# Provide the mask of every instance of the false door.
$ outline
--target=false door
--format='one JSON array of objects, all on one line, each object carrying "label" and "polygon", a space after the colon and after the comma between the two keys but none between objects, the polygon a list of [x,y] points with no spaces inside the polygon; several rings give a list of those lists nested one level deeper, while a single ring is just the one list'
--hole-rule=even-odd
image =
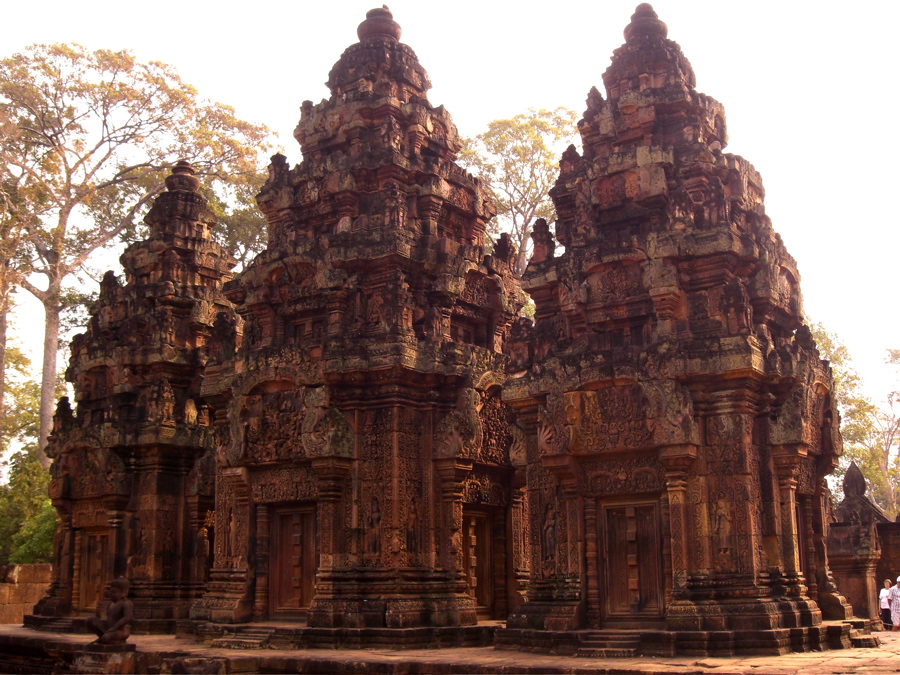
[{"label": "false door", "polygon": [[109,582],[108,567],[109,540],[108,531],[92,532],[88,530],[83,530],[81,538],[79,599],[79,609],[94,611],[99,601],[104,599],[106,586]]},{"label": "false door", "polygon": [[504,518],[503,511],[495,508],[464,506],[463,523],[463,569],[468,593],[474,598],[478,619],[494,619],[507,614],[506,584],[506,556]]},{"label": "false door", "polygon": [[663,609],[662,552],[660,530],[659,508],[656,502],[604,503],[601,508],[600,529],[600,539],[603,544],[600,568],[602,572],[604,592],[601,601],[601,614],[605,624],[628,626],[657,621],[663,617]]},{"label": "false door", "polygon": [[314,505],[274,508],[271,524],[270,547],[270,583],[269,608],[270,616],[303,617],[313,597],[318,559],[318,549],[316,535],[316,514]]}]

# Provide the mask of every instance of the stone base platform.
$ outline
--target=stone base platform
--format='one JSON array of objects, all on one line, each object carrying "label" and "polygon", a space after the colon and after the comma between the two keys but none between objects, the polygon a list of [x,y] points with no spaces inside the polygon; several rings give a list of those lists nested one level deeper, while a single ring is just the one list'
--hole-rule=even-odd
[{"label": "stone base platform", "polygon": [[763,655],[777,656],[789,653],[878,646],[877,637],[871,635],[872,621],[854,619],[846,621],[825,622],[818,626],[754,631],[676,631],[654,630],[599,630],[553,631],[507,628],[496,630],[494,644],[497,649],[550,653],[563,655],[609,657],[667,657],[677,655],[710,656]]},{"label": "stone base platform", "polygon": [[363,650],[341,649],[241,649],[215,648],[193,640],[180,639],[170,635],[133,635],[129,643],[135,646],[134,652],[106,652],[92,649],[87,635],[39,633],[21,626],[0,626],[0,673],[15,673],[209,673],[227,675],[241,673],[296,673],[332,675],[347,675],[367,672],[388,675],[474,673],[489,675],[505,673],[575,675],[602,674],[647,675],[750,674],[785,675],[789,674],[851,672],[858,674],[895,672],[900,662],[900,633],[878,633],[883,645],[876,649],[851,648],[840,651],[818,651],[747,657],[645,656],[614,658],[583,655],[580,659],[570,656],[502,650],[486,647],[473,647],[397,650],[373,647]]},{"label": "stone base platform", "polygon": [[472,626],[405,628],[401,629],[381,628],[323,628],[271,622],[240,624],[224,624],[193,622],[179,623],[177,635],[181,637],[191,637],[213,647],[236,649],[360,649],[376,647],[381,648],[402,649],[474,647],[493,646],[495,633],[503,622],[491,621]]}]

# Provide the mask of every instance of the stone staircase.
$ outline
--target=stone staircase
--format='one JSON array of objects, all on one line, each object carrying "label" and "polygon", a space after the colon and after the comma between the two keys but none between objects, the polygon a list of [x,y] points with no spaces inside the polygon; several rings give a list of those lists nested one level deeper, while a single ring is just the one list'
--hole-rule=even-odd
[{"label": "stone staircase", "polygon": [[217,648],[251,650],[262,649],[268,648],[271,640],[277,629],[268,627],[254,626],[249,626],[236,628],[233,632],[227,632],[219,638],[214,639],[209,643],[211,647]]},{"label": "stone staircase", "polygon": [[40,620],[36,620],[31,617],[26,617],[24,624],[25,626],[41,632],[62,633],[73,633],[80,632],[79,627],[75,625],[75,619],[64,617]]},{"label": "stone staircase", "polygon": [[579,646],[575,654],[576,657],[612,658],[633,657],[639,655],[641,638],[639,632],[612,630],[587,631],[580,635]]},{"label": "stone staircase", "polygon": [[849,635],[851,645],[855,648],[874,648],[880,646],[881,642],[878,636],[871,633],[871,621],[863,619],[852,619],[845,622],[850,624],[851,628]]}]

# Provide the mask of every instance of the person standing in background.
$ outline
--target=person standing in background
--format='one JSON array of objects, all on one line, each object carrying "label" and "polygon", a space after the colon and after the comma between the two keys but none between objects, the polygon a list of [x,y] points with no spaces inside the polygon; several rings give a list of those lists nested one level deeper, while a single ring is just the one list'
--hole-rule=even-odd
[{"label": "person standing in background", "polygon": [[880,613],[884,628],[884,630],[891,630],[893,624],[891,618],[891,612],[888,597],[892,584],[890,579],[884,579],[884,587],[880,590],[879,599]]}]

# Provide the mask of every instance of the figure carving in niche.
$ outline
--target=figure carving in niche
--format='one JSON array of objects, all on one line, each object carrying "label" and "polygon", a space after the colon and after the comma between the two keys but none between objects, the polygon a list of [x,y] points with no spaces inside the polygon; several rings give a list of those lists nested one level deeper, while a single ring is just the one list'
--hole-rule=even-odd
[{"label": "figure carving in niche", "polygon": [[233,557],[236,548],[234,538],[234,532],[235,528],[233,522],[233,506],[229,503],[226,508],[224,522],[225,528],[223,540],[223,554],[226,559]]},{"label": "figure carving in niche", "polygon": [[709,318],[708,298],[705,292],[701,291],[691,297],[691,318],[697,320],[703,320]]},{"label": "figure carving in niche", "polygon": [[556,552],[557,541],[556,532],[556,510],[552,504],[548,503],[545,508],[543,520],[541,536],[542,556],[543,563],[542,568],[543,576],[546,577],[552,576]]},{"label": "figure carving in niche", "polygon": [[724,290],[724,306],[729,334],[746,334],[749,330],[751,323],[751,309],[749,296],[744,283],[738,276],[729,281]]},{"label": "figure carving in niche", "polygon": [[439,340],[443,337],[443,315],[440,306],[433,304],[429,307],[425,329],[425,336],[430,339]]},{"label": "figure carving in niche", "polygon": [[381,549],[381,515],[380,506],[377,498],[373,497],[371,503],[370,511],[367,525],[366,538],[366,553],[374,555],[379,554]]},{"label": "figure carving in niche", "polygon": [[415,495],[410,501],[407,514],[406,541],[406,548],[409,554],[414,554],[418,553],[418,519],[418,500]]},{"label": "figure carving in niche", "polygon": [[402,132],[393,117],[389,116],[383,130],[382,139],[386,148],[388,147],[395,151],[401,151],[401,146]]},{"label": "figure carving in niche", "polygon": [[536,220],[531,236],[533,243],[533,250],[531,262],[538,263],[554,258],[556,245],[546,220],[542,218]]},{"label": "figure carving in niche", "polygon": [[194,578],[198,580],[206,580],[209,554],[209,541],[208,530],[205,523],[199,529],[197,535],[197,552],[194,558]]},{"label": "figure carving in niche", "polygon": [[727,558],[731,552],[732,516],[725,502],[718,501],[715,514],[715,526],[714,530],[717,544],[717,553],[720,558]]},{"label": "figure carving in niche", "polygon": [[198,416],[196,405],[193,400],[189,398],[186,402],[184,408],[184,418],[185,424],[190,425],[196,424]]},{"label": "figure carving in niche", "polygon": [[382,314],[384,307],[384,300],[380,291],[374,291],[370,297],[367,303],[366,319],[369,326],[378,326],[382,324],[383,315]]},{"label": "figure carving in niche", "polygon": [[405,201],[396,184],[390,183],[387,187],[387,197],[385,203],[385,211],[384,220],[386,227],[394,230],[403,229],[405,222]]},{"label": "figure carving in niche", "polygon": [[245,318],[243,332],[244,342],[247,348],[254,346],[258,343],[261,337],[261,327],[259,322],[254,315],[251,314]]},{"label": "figure carving in niche", "polygon": [[573,447],[578,437],[579,431],[583,423],[584,412],[583,408],[584,404],[582,397],[582,392],[569,392],[564,395],[565,403],[565,420],[566,424],[565,428],[567,447]]},{"label": "figure carving in niche", "polygon": [[593,218],[592,213],[591,202],[589,194],[590,186],[586,185],[583,178],[577,178],[574,192],[575,202],[575,227],[579,234],[586,236],[589,232]]}]

